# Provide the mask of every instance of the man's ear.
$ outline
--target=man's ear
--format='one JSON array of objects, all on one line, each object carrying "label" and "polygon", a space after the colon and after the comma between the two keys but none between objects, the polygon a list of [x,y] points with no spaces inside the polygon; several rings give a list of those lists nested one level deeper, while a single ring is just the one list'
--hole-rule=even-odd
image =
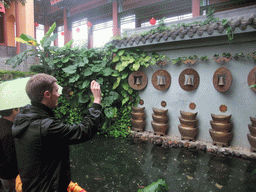
[{"label": "man's ear", "polygon": [[51,95],[49,91],[48,90],[44,92],[44,98],[49,99]]}]

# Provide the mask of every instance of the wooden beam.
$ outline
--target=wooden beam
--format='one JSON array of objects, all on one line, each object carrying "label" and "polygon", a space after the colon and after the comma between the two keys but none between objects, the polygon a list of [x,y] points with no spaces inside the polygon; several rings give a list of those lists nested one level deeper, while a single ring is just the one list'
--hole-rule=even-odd
[{"label": "wooden beam", "polygon": [[125,0],[123,3],[123,11],[126,11],[141,7],[156,3],[162,2],[165,0]]},{"label": "wooden beam", "polygon": [[94,1],[87,2],[83,4],[79,5],[76,6],[70,9],[70,14],[71,16],[74,15],[84,12],[84,11],[99,7],[105,5],[109,3],[105,0],[92,0]]}]

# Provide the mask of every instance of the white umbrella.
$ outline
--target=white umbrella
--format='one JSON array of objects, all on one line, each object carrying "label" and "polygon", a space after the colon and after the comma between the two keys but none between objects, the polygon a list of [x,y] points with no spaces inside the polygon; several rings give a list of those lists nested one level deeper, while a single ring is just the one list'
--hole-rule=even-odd
[{"label": "white umbrella", "polygon": [[[7,81],[0,84],[0,111],[9,109],[18,108],[22,107],[30,103],[30,100],[27,95],[25,89],[27,82],[30,78],[31,77],[28,77],[24,78],[20,78],[13,80]],[[60,87],[59,90],[61,94],[62,88],[62,87],[58,86]]]},{"label": "white umbrella", "polygon": [[27,77],[25,78],[20,78],[13,80],[7,81],[3,83],[0,84],[0,111],[9,109],[18,108],[22,107],[30,103],[30,100],[27,95],[25,89],[27,82],[30,78],[31,77]]}]

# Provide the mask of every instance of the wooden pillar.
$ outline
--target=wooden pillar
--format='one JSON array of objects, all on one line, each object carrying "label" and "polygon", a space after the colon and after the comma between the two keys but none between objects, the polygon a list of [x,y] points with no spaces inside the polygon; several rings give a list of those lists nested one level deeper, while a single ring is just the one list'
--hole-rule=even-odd
[{"label": "wooden pillar", "polygon": [[[19,3],[17,2],[15,2],[15,14],[16,28],[16,37],[20,37],[21,33],[20,35],[20,30],[19,15]],[[16,41],[16,54],[19,54],[20,52],[20,43]]]},{"label": "wooden pillar", "polygon": [[113,10],[112,14],[113,20],[113,36],[120,35],[120,30],[118,22],[119,18],[118,20],[118,9],[117,0],[116,0],[114,1],[113,2]]},{"label": "wooden pillar", "polygon": [[93,48],[93,28],[92,27],[88,27],[88,49]]},{"label": "wooden pillar", "polygon": [[141,27],[141,20],[137,18],[137,14],[135,17],[135,27],[137,28]]},{"label": "wooden pillar", "polygon": [[45,20],[44,29],[44,35],[48,32],[49,28],[50,28],[47,21],[47,17]]},{"label": "wooden pillar", "polygon": [[192,16],[195,17],[200,16],[200,0],[192,0]]},{"label": "wooden pillar", "polygon": [[54,42],[54,46],[58,46],[58,35],[57,26],[54,31],[55,34],[57,34],[57,37],[55,41]]},{"label": "wooden pillar", "polygon": [[44,28],[44,33],[45,35],[48,31],[50,27],[47,25],[45,25]]},{"label": "wooden pillar", "polygon": [[37,30],[35,26],[34,27],[34,39],[38,38],[37,37],[36,34],[36,30]]},{"label": "wooden pillar", "polygon": [[3,19],[4,33],[4,46],[7,46],[8,45],[8,41],[7,34],[8,36],[7,29],[7,21],[6,14],[1,14],[3,15]]},{"label": "wooden pillar", "polygon": [[64,20],[64,45],[70,41],[72,37],[72,33],[70,29],[69,31],[67,17],[67,9],[65,6],[64,11],[64,16],[63,14]]}]

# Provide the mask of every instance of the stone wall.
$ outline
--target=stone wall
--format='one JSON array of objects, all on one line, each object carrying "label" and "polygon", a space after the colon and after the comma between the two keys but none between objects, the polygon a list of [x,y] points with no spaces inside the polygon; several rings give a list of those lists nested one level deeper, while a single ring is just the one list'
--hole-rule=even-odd
[{"label": "stone wall", "polygon": [[[6,65],[6,61],[12,57],[16,55],[16,47],[4,46],[0,46],[0,70],[11,71],[15,70],[16,71],[29,71],[30,66],[35,64],[39,64],[39,60],[34,57],[29,57],[23,62],[20,65],[13,69],[12,66],[13,65]],[[20,48],[22,53],[24,51],[25,51],[29,49],[33,49],[31,48],[33,47],[25,44],[21,44]]]}]

